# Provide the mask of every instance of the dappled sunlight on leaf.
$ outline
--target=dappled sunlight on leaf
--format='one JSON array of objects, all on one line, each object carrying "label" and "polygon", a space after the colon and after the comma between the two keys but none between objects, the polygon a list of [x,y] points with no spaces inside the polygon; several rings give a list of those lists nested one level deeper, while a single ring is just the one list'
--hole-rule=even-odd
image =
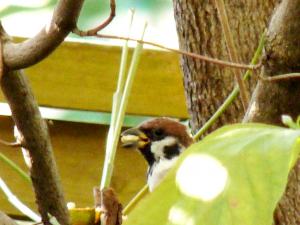
[{"label": "dappled sunlight on leaf", "polygon": [[252,225],[271,225],[273,221],[273,212],[285,189],[289,172],[297,160],[300,149],[300,130],[295,130],[263,124],[235,124],[237,125],[226,126],[210,134],[201,141],[190,146],[179,158],[176,164],[153,192],[132,211],[125,224],[144,225],[156,224],[179,225],[193,224],[210,225],[239,225],[243,224]]},{"label": "dappled sunlight on leaf", "polygon": [[200,154],[192,154],[185,159],[179,168],[177,172],[176,180],[178,187],[182,194],[204,201],[208,201],[214,198],[220,194],[224,189],[227,183],[228,175],[226,168],[215,158],[208,155]]},{"label": "dappled sunlight on leaf", "polygon": [[193,218],[184,211],[185,210],[176,206],[173,206],[170,211],[170,213],[168,219],[172,224],[176,225],[178,224],[195,225],[195,222]]}]

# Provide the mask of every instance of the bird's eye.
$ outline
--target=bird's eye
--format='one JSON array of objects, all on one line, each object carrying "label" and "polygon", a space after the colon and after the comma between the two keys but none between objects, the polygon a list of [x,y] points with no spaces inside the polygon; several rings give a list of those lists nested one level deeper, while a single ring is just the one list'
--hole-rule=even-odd
[{"label": "bird's eye", "polygon": [[163,129],[157,128],[159,129],[155,129],[154,132],[155,136],[159,137],[163,135],[164,133]]}]

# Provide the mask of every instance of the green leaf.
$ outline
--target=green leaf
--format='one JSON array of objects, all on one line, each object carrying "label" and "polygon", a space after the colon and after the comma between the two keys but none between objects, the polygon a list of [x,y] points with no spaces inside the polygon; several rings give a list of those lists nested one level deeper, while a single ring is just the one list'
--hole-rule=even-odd
[{"label": "green leaf", "polygon": [[224,127],[211,134],[201,141],[191,146],[182,155],[174,168],[170,171],[157,188],[149,197],[144,199],[131,213],[124,224],[144,224],[175,224],[190,225],[199,224],[204,225],[225,224],[235,225],[245,224],[249,225],[272,224],[273,212],[280,198],[284,192],[289,171],[295,163],[299,153],[299,140],[300,130],[295,130],[260,124],[238,124]]}]

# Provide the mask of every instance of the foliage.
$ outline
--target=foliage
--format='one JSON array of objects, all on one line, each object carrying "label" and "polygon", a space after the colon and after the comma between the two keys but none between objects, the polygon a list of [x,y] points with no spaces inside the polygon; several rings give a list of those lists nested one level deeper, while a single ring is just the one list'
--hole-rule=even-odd
[{"label": "foliage", "polygon": [[271,224],[273,220],[273,212],[280,198],[284,192],[287,181],[288,173],[295,163],[299,152],[299,140],[300,130],[296,130],[261,124],[238,124],[224,127],[209,135],[201,141],[191,146],[179,159],[176,165],[152,194],[141,202],[129,215],[125,225],[132,224],[203,224],[248,224]]}]

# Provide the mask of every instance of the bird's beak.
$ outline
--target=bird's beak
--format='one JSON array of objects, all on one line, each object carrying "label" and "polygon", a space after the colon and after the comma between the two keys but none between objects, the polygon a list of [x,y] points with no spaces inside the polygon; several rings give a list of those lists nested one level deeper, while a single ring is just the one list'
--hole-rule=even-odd
[{"label": "bird's beak", "polygon": [[122,146],[128,148],[142,148],[150,142],[150,141],[146,135],[142,132],[136,128],[132,128],[125,131],[121,134],[121,142],[123,142]]}]

